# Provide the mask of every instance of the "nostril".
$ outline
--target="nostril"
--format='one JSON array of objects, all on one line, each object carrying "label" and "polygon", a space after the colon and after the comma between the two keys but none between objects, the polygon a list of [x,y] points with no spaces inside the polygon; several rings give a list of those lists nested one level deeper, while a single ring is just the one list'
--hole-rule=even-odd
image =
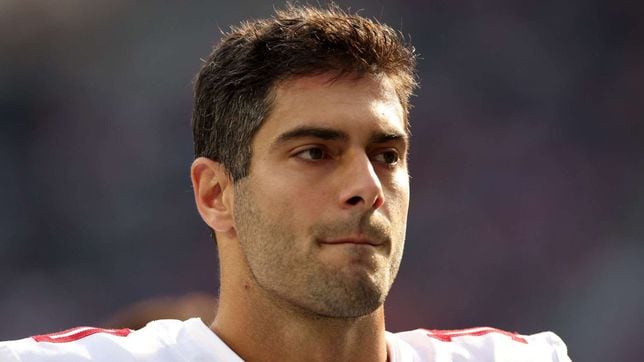
[{"label": "nostril", "polygon": [[355,197],[351,197],[348,201],[347,199],[347,203],[353,206],[357,205],[358,204],[362,201],[362,198],[358,196],[353,196]]}]

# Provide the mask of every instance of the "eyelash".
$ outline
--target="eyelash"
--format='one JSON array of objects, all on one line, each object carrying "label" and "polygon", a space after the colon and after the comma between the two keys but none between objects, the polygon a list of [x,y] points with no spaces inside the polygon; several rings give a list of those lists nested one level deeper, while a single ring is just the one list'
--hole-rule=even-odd
[{"label": "eyelash", "polygon": [[[376,156],[383,156],[383,161],[379,161],[389,166],[393,166],[397,164],[400,160],[400,156],[398,152],[396,150],[390,149],[386,149],[388,150],[383,150],[383,151],[376,154]],[[386,159],[385,155],[392,155],[394,159],[389,162]]]},{"label": "eyelash", "polygon": [[308,153],[310,154],[311,151],[321,151],[322,155],[322,158],[315,158],[311,157],[309,158],[303,157],[299,157],[310,161],[319,161],[325,159],[330,159],[332,158],[327,150],[326,150],[322,147],[317,146],[315,147],[310,147],[305,149],[298,152],[293,156],[298,157],[303,154]]},{"label": "eyelash", "polygon": [[[327,150],[324,147],[316,146],[314,147],[310,147],[300,151],[294,154],[294,157],[298,157],[312,162],[320,161],[333,158]],[[400,161],[400,157],[398,152],[394,149],[386,149],[381,151],[370,157],[373,161],[378,162],[384,164],[389,167],[396,165]],[[302,154],[309,153],[309,157],[311,151],[321,151],[320,158],[306,157],[301,157]],[[388,163],[385,155],[392,155],[394,159],[389,161]],[[377,160],[374,159],[379,156],[383,156],[383,161]]]}]

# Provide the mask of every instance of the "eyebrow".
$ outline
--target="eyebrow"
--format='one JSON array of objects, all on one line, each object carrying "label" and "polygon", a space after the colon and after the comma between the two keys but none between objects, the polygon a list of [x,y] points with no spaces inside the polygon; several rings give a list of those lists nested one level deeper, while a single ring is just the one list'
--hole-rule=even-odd
[{"label": "eyebrow", "polygon": [[[301,126],[279,135],[273,143],[273,146],[290,141],[291,140],[301,138],[317,138],[323,140],[336,140],[343,141],[348,139],[350,137],[346,133],[332,128],[316,127]],[[406,134],[397,132],[392,132],[375,133],[370,137],[369,142],[377,144],[395,141],[402,141],[407,143],[408,137]]]},{"label": "eyebrow", "polygon": [[348,135],[345,133],[334,129],[319,127],[313,127],[301,126],[286,132],[277,137],[277,139],[273,143],[273,145],[286,142],[294,139],[311,137],[312,138],[316,138],[324,140],[344,140],[348,139]]},{"label": "eyebrow", "polygon": [[406,143],[407,143],[409,137],[405,134],[400,133],[396,132],[390,132],[388,133],[377,133],[371,136],[370,139],[370,143],[384,143],[394,141],[402,141]]}]

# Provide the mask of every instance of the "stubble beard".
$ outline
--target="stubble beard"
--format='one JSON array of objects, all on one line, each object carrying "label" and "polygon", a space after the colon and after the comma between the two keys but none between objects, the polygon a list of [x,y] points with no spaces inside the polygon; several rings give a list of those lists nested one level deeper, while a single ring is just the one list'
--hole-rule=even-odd
[{"label": "stubble beard", "polygon": [[[273,215],[271,220],[258,204],[246,180],[239,180],[235,187],[235,209],[234,216],[239,240],[251,276],[259,287],[276,303],[314,318],[356,318],[372,313],[383,304],[398,271],[402,254],[404,235],[404,227],[400,235],[393,235],[401,240],[388,240],[390,249],[387,264],[379,266],[373,273],[349,273],[349,271],[330,267],[319,260],[316,240],[298,241],[288,222],[293,215]],[[371,233],[380,233],[384,235],[391,235],[389,228],[381,224],[377,227],[367,225]],[[319,226],[312,229],[322,233],[337,230],[337,226]]]}]

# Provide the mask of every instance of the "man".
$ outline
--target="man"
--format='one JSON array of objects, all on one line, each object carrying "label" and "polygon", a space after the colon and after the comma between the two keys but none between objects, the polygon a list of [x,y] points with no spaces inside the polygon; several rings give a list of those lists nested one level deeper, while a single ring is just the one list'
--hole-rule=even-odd
[{"label": "man", "polygon": [[64,360],[139,361],[442,361],[475,360],[567,361],[565,344],[552,332],[523,336],[489,328],[454,331],[419,330],[394,334],[385,331],[383,304],[398,271],[403,251],[409,196],[408,156],[408,100],[415,86],[413,49],[391,28],[333,7],[325,10],[306,7],[289,7],[271,19],[244,23],[226,35],[207,60],[196,81],[193,126],[196,158],[190,170],[199,213],[216,236],[222,274],[217,316],[209,328],[199,320],[153,322],[138,331],[82,328],[0,344],[2,361]]}]

